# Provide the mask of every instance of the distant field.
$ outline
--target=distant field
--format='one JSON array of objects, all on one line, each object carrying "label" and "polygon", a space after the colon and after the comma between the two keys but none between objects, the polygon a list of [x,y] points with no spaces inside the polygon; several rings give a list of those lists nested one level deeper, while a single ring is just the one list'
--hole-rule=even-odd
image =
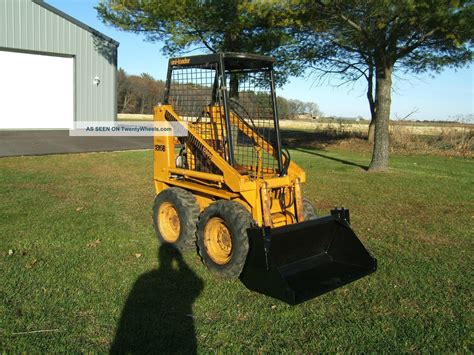
[{"label": "distant field", "polygon": [[149,121],[153,120],[153,115],[149,114],[127,114],[119,113],[117,116],[119,121],[131,121],[135,120],[140,121]]},{"label": "distant field", "polygon": [[[452,123],[431,123],[400,121],[391,121],[391,131],[396,130],[402,133],[421,135],[437,135],[444,134],[448,132],[453,133],[474,132],[474,125],[464,124],[454,122]],[[368,121],[358,122],[343,121],[327,122],[319,122],[316,120],[280,120],[280,126],[282,129],[293,130],[334,130],[342,132],[352,132],[356,133],[367,134],[368,128]],[[128,121],[141,120],[146,121],[154,119],[152,115],[128,114],[118,114],[118,121]]]},{"label": "distant field", "polygon": [[240,281],[223,281],[207,272],[195,252],[185,252],[183,268],[170,267],[160,255],[151,222],[151,208],[154,196],[152,177],[152,156],[150,151],[0,158],[0,268],[2,275],[0,286],[0,353],[108,352],[111,346],[126,342],[136,352],[151,352],[163,347],[172,352],[186,353],[196,346],[199,353],[407,353],[473,353],[472,247],[474,224],[474,166],[471,160],[455,157],[392,154],[389,173],[367,173],[364,169],[370,161],[370,153],[334,147],[315,149],[297,147],[291,150],[291,157],[306,170],[308,179],[304,191],[321,215],[336,205],[350,208],[353,227],[363,242],[379,261],[377,272],[352,284],[297,306],[291,306],[247,290]]}]

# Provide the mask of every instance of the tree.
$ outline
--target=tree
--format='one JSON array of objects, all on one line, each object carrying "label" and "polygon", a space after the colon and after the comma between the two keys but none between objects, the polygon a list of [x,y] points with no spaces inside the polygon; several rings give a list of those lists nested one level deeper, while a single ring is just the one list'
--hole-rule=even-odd
[{"label": "tree", "polygon": [[367,97],[375,130],[373,154],[369,170],[387,170],[389,162],[389,122],[391,102],[392,77],[394,72],[417,73],[428,71],[438,72],[445,67],[460,67],[472,61],[474,2],[461,0],[301,0],[284,3],[274,2],[274,10],[287,15],[286,26],[290,27],[298,45],[291,48],[300,58],[321,77],[329,75],[336,75],[345,83],[363,79],[367,80]]},{"label": "tree", "polygon": [[289,119],[290,117],[288,101],[284,98],[279,96],[277,96],[277,103],[279,118],[282,119]]},{"label": "tree", "polygon": [[120,67],[117,74],[117,98],[118,112],[120,113],[125,112],[129,112],[131,103],[132,95],[132,86],[129,80],[127,73]]},{"label": "tree", "polygon": [[279,58],[276,69],[278,73],[278,84],[284,83],[289,75],[298,74],[300,69],[299,65],[288,57],[288,53],[284,51],[282,45],[293,39],[286,31],[272,26],[273,22],[272,8],[263,2],[258,1],[254,2],[242,0],[194,0],[178,1],[156,0],[103,0],[96,8],[102,21],[125,31],[144,34],[149,41],[163,43],[163,54],[170,56],[186,53],[195,50],[200,50],[206,52],[248,52],[274,56]]},{"label": "tree", "polygon": [[312,116],[313,117],[317,117],[322,115],[322,113],[319,107],[316,103],[312,102],[305,102],[304,105],[304,113]]},{"label": "tree", "polygon": [[165,84],[163,81],[155,80],[151,75],[144,73],[139,76],[134,75],[130,76],[122,69],[119,69],[118,74],[118,85],[117,89],[118,97],[118,112],[123,113],[148,114],[153,113],[153,107],[163,98]]}]

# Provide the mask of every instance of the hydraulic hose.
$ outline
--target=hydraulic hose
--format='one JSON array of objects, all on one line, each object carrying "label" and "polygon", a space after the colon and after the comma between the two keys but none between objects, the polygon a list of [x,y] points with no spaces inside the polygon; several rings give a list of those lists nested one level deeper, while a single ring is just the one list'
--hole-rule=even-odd
[{"label": "hydraulic hose", "polygon": [[289,152],[287,148],[283,148],[282,150],[282,154],[284,157],[284,163],[281,171],[280,172],[280,176],[284,176],[287,175],[288,169],[291,161],[291,157]]}]

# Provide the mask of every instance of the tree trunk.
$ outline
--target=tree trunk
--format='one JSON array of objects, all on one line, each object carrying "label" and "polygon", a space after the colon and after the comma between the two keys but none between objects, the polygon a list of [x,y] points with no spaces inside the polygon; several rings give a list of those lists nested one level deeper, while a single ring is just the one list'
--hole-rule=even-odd
[{"label": "tree trunk", "polygon": [[127,94],[125,94],[124,98],[121,112],[122,112],[126,113],[128,109],[129,103],[129,95]]},{"label": "tree trunk", "polygon": [[367,79],[368,83],[367,92],[367,97],[371,114],[371,120],[369,125],[368,134],[368,142],[372,144],[374,143],[374,138],[376,117],[376,109],[373,90],[374,82],[373,84],[374,76],[374,68],[371,62],[369,65],[369,70]]},{"label": "tree trunk", "polygon": [[141,112],[139,113],[144,114],[145,106],[145,95],[142,95],[141,100]]},{"label": "tree trunk", "polygon": [[372,144],[374,143],[375,129],[376,116],[374,114],[374,117],[373,115],[369,124],[368,133],[368,142]]},{"label": "tree trunk", "polygon": [[231,74],[230,77],[230,90],[229,97],[231,98],[238,99],[239,97],[239,79],[237,75],[238,74]]},{"label": "tree trunk", "polygon": [[391,79],[393,68],[385,66],[381,68],[377,68],[376,75],[376,86],[375,109],[376,113],[374,141],[374,145],[372,159],[369,167],[369,171],[387,171],[389,164],[389,124],[391,101],[391,91],[392,81]]}]

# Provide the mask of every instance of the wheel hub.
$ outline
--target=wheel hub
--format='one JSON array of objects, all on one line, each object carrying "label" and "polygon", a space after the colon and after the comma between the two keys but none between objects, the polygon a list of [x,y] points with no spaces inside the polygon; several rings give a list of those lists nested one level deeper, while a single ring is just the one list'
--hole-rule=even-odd
[{"label": "wheel hub", "polygon": [[224,265],[230,261],[232,254],[232,240],[230,231],[225,224],[224,220],[219,217],[212,217],[208,222],[205,228],[204,233],[204,243],[208,253],[209,257],[216,263],[220,265]]},{"label": "wheel hub", "polygon": [[164,240],[170,243],[176,242],[179,237],[180,231],[180,223],[178,213],[175,207],[169,202],[165,202],[159,207],[158,214],[158,226],[161,234]]}]

